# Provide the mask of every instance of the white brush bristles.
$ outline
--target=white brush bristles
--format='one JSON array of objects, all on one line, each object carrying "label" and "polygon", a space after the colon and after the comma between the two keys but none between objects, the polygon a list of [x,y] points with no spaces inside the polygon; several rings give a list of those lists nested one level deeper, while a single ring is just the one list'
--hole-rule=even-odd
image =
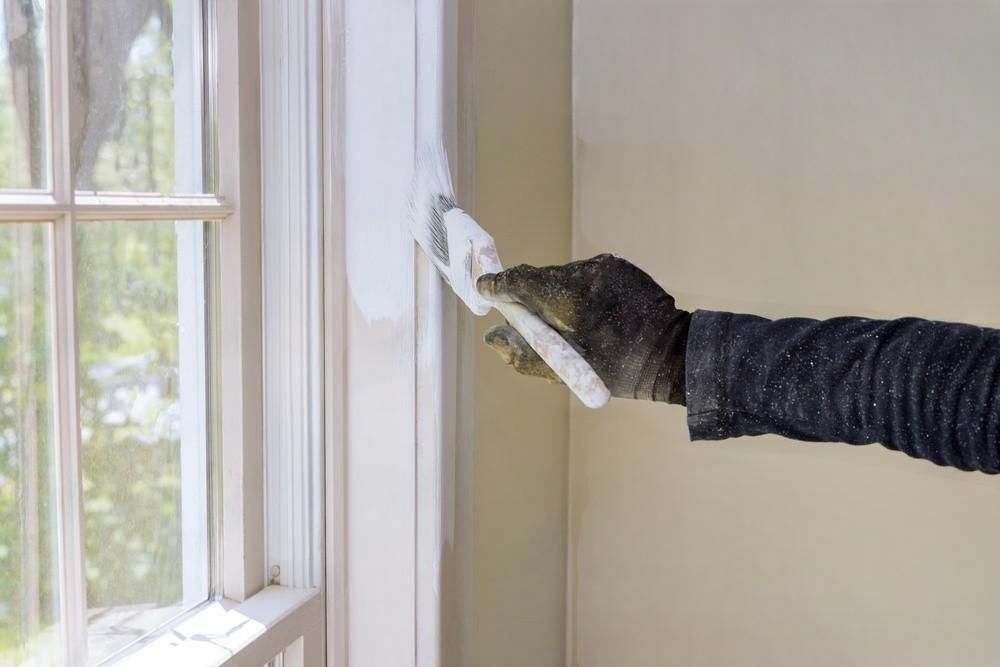
[{"label": "white brush bristles", "polygon": [[459,298],[477,315],[484,315],[492,309],[492,303],[480,296],[476,288],[476,279],[485,272],[493,273],[502,270],[493,239],[471,217],[456,205],[447,158],[443,148],[438,144],[426,147],[418,156],[411,205],[410,221],[414,237]]},{"label": "white brush bristles", "polygon": [[447,154],[442,144],[438,142],[424,146],[417,156],[417,165],[418,173],[416,177],[416,182],[419,188],[436,196],[442,196],[454,200],[454,193]]},{"label": "white brush bristles", "polygon": [[418,154],[415,167],[414,182],[410,205],[410,222],[413,235],[416,240],[432,260],[443,275],[448,276],[450,260],[447,231],[445,227],[444,214],[457,207],[454,194],[447,156],[442,145],[438,143],[426,146]]}]

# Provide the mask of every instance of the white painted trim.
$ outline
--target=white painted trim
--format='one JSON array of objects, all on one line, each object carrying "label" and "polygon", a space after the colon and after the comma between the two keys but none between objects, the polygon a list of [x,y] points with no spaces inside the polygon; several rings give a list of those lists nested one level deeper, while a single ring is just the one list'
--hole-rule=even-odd
[{"label": "white painted trim", "polygon": [[115,664],[124,667],[174,667],[181,665],[192,667],[260,667],[287,648],[303,642],[295,648],[304,665],[319,665],[317,647],[322,627],[322,596],[319,590],[270,586],[240,604],[225,600],[208,603],[196,613],[186,618],[133,652],[124,656]]},{"label": "white painted trim", "polygon": [[72,205],[75,185],[71,145],[72,106],[70,73],[71,69],[70,15],[67,0],[50,0],[48,8],[49,29],[48,40],[49,56],[48,65],[48,92],[50,97],[48,112],[51,159],[49,166],[52,199],[58,204]]},{"label": "white painted trim", "polygon": [[0,192],[0,224],[37,221],[50,221],[65,215],[70,207],[59,205],[54,196],[48,193]]},{"label": "white painted trim", "polygon": [[265,587],[263,507],[261,267],[259,41],[259,0],[217,0],[217,92],[218,136],[220,156],[239,155],[239,161],[221,160],[219,166],[220,194],[235,207],[231,221],[220,226],[220,246],[219,343],[217,353],[224,386],[221,392],[221,417],[223,486],[222,595],[242,602]]},{"label": "white painted trim", "polygon": [[98,195],[78,195],[74,205],[78,220],[106,220],[110,219],[125,220],[223,220],[229,218],[234,212],[234,208],[228,204],[225,198],[210,195],[172,196]]},{"label": "white painted trim", "polygon": [[187,220],[222,220],[231,216],[235,210],[223,198],[209,195],[171,196],[147,195],[77,194],[75,202],[60,203],[53,195],[45,194],[0,193],[0,222],[52,221],[72,213],[77,221],[140,220],[160,220],[164,221]]},{"label": "white painted trim", "polygon": [[209,433],[209,369],[207,357],[209,334],[206,318],[206,289],[208,282],[206,274],[205,223],[198,221],[184,221],[174,224],[177,243],[177,277],[179,365],[181,505],[181,540],[182,604],[187,609],[207,599],[211,590],[210,545],[209,517],[210,513],[209,463],[212,438]]},{"label": "white painted trim", "polygon": [[[208,325],[206,318],[206,224],[196,217],[188,220],[180,219],[175,224],[176,244],[180,421],[180,491],[182,605],[188,609],[206,600],[211,589],[209,508],[209,450],[212,440],[209,433],[209,408]],[[175,184],[181,192],[199,192],[204,186],[203,160],[204,152],[203,127],[203,9],[201,0],[175,0],[172,7],[173,16],[174,128]]]},{"label": "white painted trim", "polygon": [[346,268],[345,99],[345,68],[346,40],[344,0],[325,0],[322,9],[322,60],[323,212],[323,332],[325,527],[326,664],[331,667],[348,667],[348,616],[347,509],[348,491],[346,470],[348,377],[347,366],[347,342],[348,292]]},{"label": "white painted trim", "polygon": [[[417,666],[422,667],[459,667],[469,664],[470,655],[466,643],[471,632],[472,595],[473,423],[475,316],[458,301],[427,263],[422,262],[417,281],[418,338],[417,407],[418,466],[417,471]],[[465,207],[474,208],[474,102],[473,95],[475,2],[471,0],[418,0],[417,69],[418,147],[440,139],[447,148],[459,199]]]},{"label": "white painted trim", "polygon": [[414,666],[416,648],[416,540],[415,493],[416,378],[415,247],[405,221],[414,158],[415,28],[414,2],[371,2],[367,0],[344,0],[343,119],[343,157],[344,203],[346,282],[345,420],[346,532],[346,648],[349,667]]},{"label": "white painted trim", "polygon": [[455,160],[460,197],[471,199],[471,100],[464,97],[471,84],[471,69],[460,69],[460,54],[471,53],[471,0],[411,0],[399,3],[373,3],[362,0],[324,0],[324,123],[326,324],[327,600],[328,665],[339,667],[460,665],[463,617],[471,587],[470,553],[472,329],[470,316],[461,310],[424,257],[415,253],[405,220],[415,146],[441,135]]},{"label": "white painted trim", "polygon": [[322,166],[320,7],[319,0],[290,3],[279,0],[263,0],[261,22],[270,29],[262,31],[262,144],[263,186],[264,394],[267,568],[282,585],[301,587],[320,586],[323,577],[322,356]]},{"label": "white painted trim", "polygon": [[[440,667],[443,657],[444,614],[446,589],[445,554],[451,552],[454,535],[454,478],[456,451],[457,325],[458,303],[427,257],[418,251],[416,281],[417,350],[416,387],[416,495],[414,511],[416,518],[416,667]],[[416,0],[416,149],[442,142],[454,154],[457,120],[453,99],[457,80],[453,48],[456,32],[448,29],[457,10],[457,4],[451,0]]]}]

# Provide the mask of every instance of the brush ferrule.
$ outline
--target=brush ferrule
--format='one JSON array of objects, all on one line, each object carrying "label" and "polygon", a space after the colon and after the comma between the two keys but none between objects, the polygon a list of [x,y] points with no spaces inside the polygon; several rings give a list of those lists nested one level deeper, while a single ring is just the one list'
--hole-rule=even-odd
[{"label": "brush ferrule", "polygon": [[471,311],[480,316],[487,314],[493,306],[491,302],[480,295],[476,288],[476,281],[482,274],[499,272],[502,268],[497,252],[494,239],[477,224],[474,219],[461,209],[454,208],[444,214],[444,226],[447,231],[449,262],[448,279],[455,292],[463,301]]}]

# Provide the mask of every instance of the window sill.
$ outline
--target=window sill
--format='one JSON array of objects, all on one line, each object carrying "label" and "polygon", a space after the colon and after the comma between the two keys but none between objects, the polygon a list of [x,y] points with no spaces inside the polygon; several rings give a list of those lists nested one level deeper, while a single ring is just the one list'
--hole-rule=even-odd
[{"label": "window sill", "polygon": [[102,660],[114,664],[115,656],[128,652],[133,645],[151,632],[157,634],[160,628],[170,627],[186,618],[186,612],[195,613],[194,609],[186,609],[182,606],[158,607],[153,604],[121,606],[99,609],[88,609],[87,616],[88,652],[91,657],[95,654],[109,657]]},{"label": "window sill", "polygon": [[305,589],[270,586],[241,604],[226,600],[208,603],[194,613],[135,650],[113,662],[115,666],[153,667],[157,665],[195,667],[260,667],[293,644],[301,637],[316,639],[322,631],[322,597],[318,589]]}]

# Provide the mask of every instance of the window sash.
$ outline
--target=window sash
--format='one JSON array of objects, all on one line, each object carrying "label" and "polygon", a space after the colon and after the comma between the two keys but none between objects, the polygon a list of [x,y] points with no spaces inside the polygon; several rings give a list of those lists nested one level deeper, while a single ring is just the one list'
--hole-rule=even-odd
[{"label": "window sash", "polygon": [[179,220],[225,221],[218,232],[217,338],[228,342],[218,348],[218,375],[226,390],[219,398],[222,450],[217,467],[227,473],[221,512],[227,516],[225,562],[214,565],[222,577],[220,595],[240,602],[264,588],[263,535],[260,518],[263,503],[261,415],[260,254],[260,207],[259,150],[255,146],[259,132],[258,0],[208,0],[205,41],[208,58],[204,70],[212,85],[205,85],[207,106],[228,121],[206,129],[217,134],[219,159],[208,150],[207,165],[218,163],[218,195],[176,195],[76,192],[70,154],[70,40],[68,0],[48,0],[47,69],[48,191],[0,191],[0,223],[42,222],[51,224],[52,337],[56,447],[58,576],[60,588],[59,638],[66,664],[78,664],[87,647],[87,612],[83,520],[78,341],[76,302],[76,224],[104,220],[173,222]]}]

